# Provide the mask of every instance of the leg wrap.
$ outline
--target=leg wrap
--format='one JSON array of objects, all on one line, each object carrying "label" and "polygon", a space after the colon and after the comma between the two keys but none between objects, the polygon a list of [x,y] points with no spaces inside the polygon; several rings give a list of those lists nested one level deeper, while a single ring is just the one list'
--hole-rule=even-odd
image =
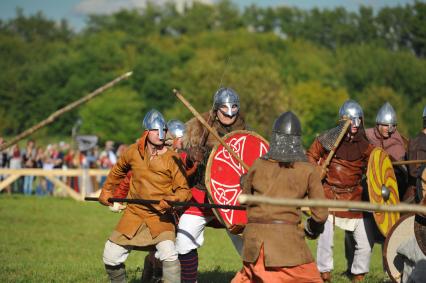
[{"label": "leg wrap", "polygon": [[180,254],[179,257],[180,262],[181,266],[181,278],[183,283],[193,283],[197,281],[198,259],[198,254],[196,249],[189,251],[189,253],[185,254]]},{"label": "leg wrap", "polygon": [[181,283],[181,273],[180,264],[179,260],[175,260],[173,261],[164,261],[162,262],[163,268],[163,276],[162,278],[164,283]]},{"label": "leg wrap", "polygon": [[108,265],[105,264],[105,268],[111,282],[112,283],[126,283],[126,276],[125,265],[123,264],[118,265],[114,266]]}]

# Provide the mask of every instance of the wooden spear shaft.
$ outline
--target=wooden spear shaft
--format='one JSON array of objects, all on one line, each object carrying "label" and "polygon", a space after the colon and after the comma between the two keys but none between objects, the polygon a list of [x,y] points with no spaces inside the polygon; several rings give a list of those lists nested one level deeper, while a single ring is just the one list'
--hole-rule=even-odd
[{"label": "wooden spear shaft", "polygon": [[397,212],[420,213],[426,213],[426,206],[422,205],[402,204],[389,205],[387,204],[373,204],[368,202],[354,201],[346,201],[323,199],[298,199],[276,198],[261,196],[254,196],[245,194],[241,194],[238,199],[241,204],[245,204],[260,203],[278,206],[293,207],[307,207],[340,208],[357,210],[381,212]]},{"label": "wooden spear shaft", "polygon": [[415,164],[419,164],[426,163],[426,160],[404,160],[402,161],[398,161],[392,162],[392,165],[402,165]]},{"label": "wooden spear shaft", "polygon": [[351,121],[349,118],[345,123],[341,131],[334,144],[332,149],[331,150],[322,166],[321,180],[325,178],[327,170],[327,168],[333,157],[336,150],[347,131],[351,123]]},{"label": "wooden spear shaft", "polygon": [[101,93],[110,88],[119,82],[131,76],[133,72],[128,72],[118,77],[106,84],[100,87],[91,93],[79,99],[56,111],[52,113],[49,117],[28,129],[18,135],[9,141],[1,145],[0,146],[0,152],[7,148],[11,146],[42,128],[56,120],[60,116],[65,113],[71,110],[92,99]]},{"label": "wooden spear shaft", "polygon": [[182,95],[178,90],[174,89],[173,88],[173,92],[177,97],[192,113],[202,124],[225,148],[244,168],[248,171],[250,167],[234,152],[230,146],[223,141],[223,140],[217,133],[205,120],[198,112]]}]

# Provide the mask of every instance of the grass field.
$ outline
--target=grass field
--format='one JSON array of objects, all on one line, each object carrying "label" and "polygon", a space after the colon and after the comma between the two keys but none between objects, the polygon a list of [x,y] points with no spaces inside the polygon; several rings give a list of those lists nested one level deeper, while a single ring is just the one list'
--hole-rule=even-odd
[{"label": "grass field", "polygon": [[[102,255],[104,243],[115,226],[120,216],[111,212],[106,208],[96,203],[84,203],[65,198],[9,196],[1,195],[0,200],[0,282],[108,282],[102,262]],[[241,262],[226,233],[222,230],[207,228],[205,245],[199,250],[200,260],[200,271],[199,282],[228,282],[241,267]],[[346,269],[343,248],[343,233],[337,229],[335,245],[335,261],[334,282],[351,282],[341,274]],[[380,246],[375,245],[370,272],[365,282],[385,282],[387,277],[382,269]],[[145,253],[134,250],[129,257],[126,263],[129,282],[138,282]],[[315,242],[310,241],[310,247],[315,250]]]}]

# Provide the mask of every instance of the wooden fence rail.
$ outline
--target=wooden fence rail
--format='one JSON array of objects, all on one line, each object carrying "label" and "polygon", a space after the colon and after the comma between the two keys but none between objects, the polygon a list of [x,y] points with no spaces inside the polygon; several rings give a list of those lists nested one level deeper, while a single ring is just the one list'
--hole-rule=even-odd
[{"label": "wooden fence rail", "polygon": [[[63,188],[68,195],[74,199],[79,201],[83,201],[87,191],[87,187],[89,177],[96,176],[106,176],[110,171],[106,169],[53,169],[49,170],[45,169],[0,169],[0,175],[5,176],[4,180],[0,182],[0,192],[18,179],[23,176],[40,176],[44,177],[51,182],[56,186]],[[57,177],[78,177],[82,178],[80,193],[77,192]]]}]

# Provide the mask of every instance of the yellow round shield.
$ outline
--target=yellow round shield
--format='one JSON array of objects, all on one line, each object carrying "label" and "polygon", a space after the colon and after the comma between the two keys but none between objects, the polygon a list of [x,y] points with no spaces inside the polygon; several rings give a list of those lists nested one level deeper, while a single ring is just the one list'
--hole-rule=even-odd
[{"label": "yellow round shield", "polygon": [[[399,203],[399,195],[396,177],[392,165],[392,163],[387,153],[382,148],[375,148],[372,152],[369,158],[367,172],[367,182],[370,202],[376,204],[394,205]],[[400,216],[399,212],[394,213],[382,212],[374,212],[373,214],[376,223],[381,233],[386,237],[388,233]]]}]

